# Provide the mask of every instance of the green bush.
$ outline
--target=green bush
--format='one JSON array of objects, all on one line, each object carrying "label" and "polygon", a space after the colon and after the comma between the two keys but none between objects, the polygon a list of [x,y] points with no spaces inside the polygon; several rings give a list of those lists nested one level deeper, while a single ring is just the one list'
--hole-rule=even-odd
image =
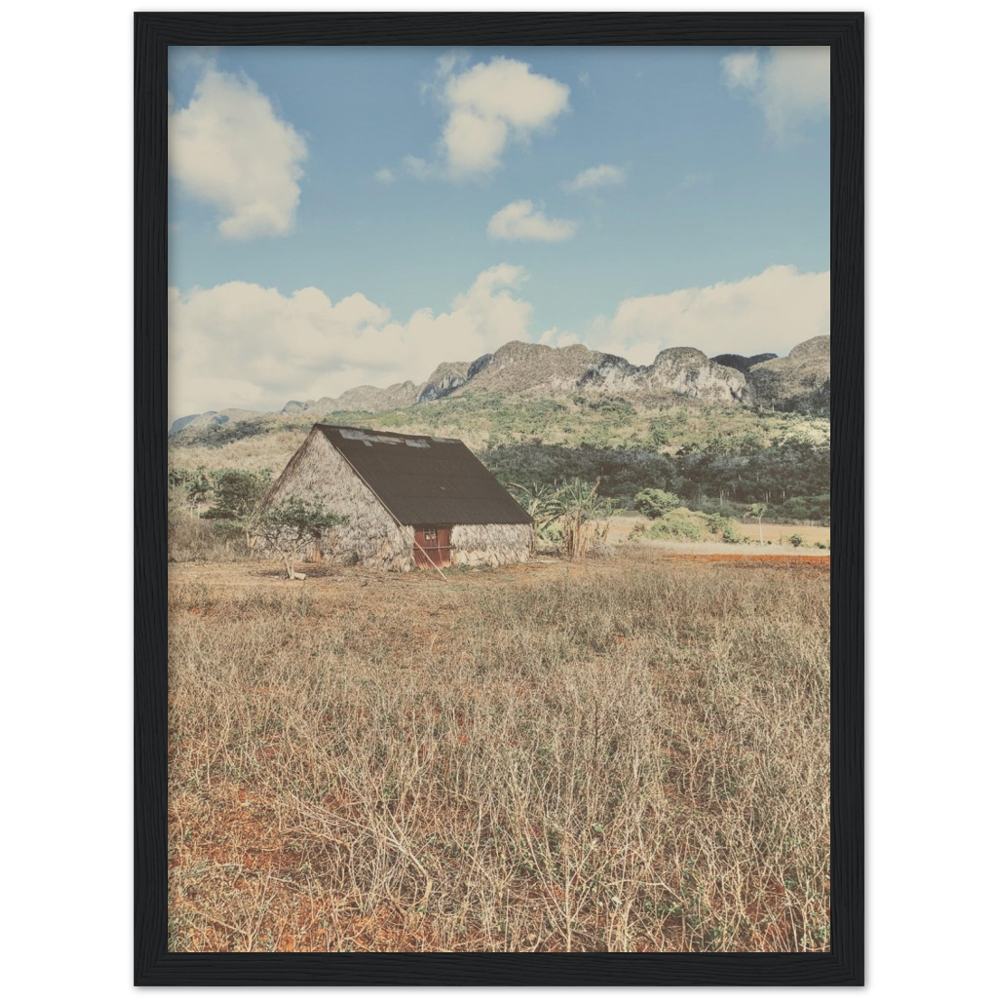
[{"label": "green bush", "polygon": [[653,521],[648,530],[648,537],[660,539],[673,539],[689,541],[700,541],[711,533],[707,516],[679,506],[664,516]]},{"label": "green bush", "polygon": [[209,519],[227,520],[243,523],[254,514],[271,485],[272,479],[270,470],[255,472],[232,469],[219,469],[209,473],[208,477],[213,505],[203,516]]},{"label": "green bush", "polygon": [[673,493],[669,493],[661,489],[650,488],[642,490],[634,496],[634,507],[640,513],[653,520],[661,518],[670,512],[680,507],[681,502],[679,497]]},{"label": "green bush", "polygon": [[732,531],[732,526],[728,518],[716,513],[706,514],[708,527],[712,534],[719,535],[724,534],[726,530]]}]

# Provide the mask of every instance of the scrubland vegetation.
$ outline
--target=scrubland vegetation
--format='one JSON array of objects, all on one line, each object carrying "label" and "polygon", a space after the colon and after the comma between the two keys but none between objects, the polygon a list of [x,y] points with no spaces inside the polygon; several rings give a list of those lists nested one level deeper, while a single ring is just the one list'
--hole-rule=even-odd
[{"label": "scrubland vegetation", "polygon": [[[476,396],[447,399],[382,413],[340,412],[323,415],[322,422],[462,438],[501,482],[551,484],[578,479],[592,483],[599,479],[600,496],[626,506],[640,489],[654,487],[675,492],[689,509],[735,517],[746,504],[765,502],[776,518],[829,522],[829,419],[821,416],[698,405],[692,402],[642,404],[615,397],[552,399]],[[234,468],[249,471],[283,468],[317,418],[272,415],[186,430],[174,440],[170,459],[175,470]]]},{"label": "scrubland vegetation", "polygon": [[[280,566],[247,560],[172,563],[170,584],[169,739],[169,948],[173,951],[445,950],[824,951],[829,941],[829,572],[809,560],[671,561],[640,545],[609,559],[543,560],[507,570],[394,575],[320,564],[302,584],[279,579]],[[172,540],[174,558],[197,550],[208,521],[186,518]]]}]

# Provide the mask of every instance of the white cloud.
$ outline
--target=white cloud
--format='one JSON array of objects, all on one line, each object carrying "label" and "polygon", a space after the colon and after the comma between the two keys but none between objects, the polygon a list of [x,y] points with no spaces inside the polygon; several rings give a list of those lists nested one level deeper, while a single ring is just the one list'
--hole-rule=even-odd
[{"label": "white cloud", "polygon": [[815,336],[830,333],[830,272],[800,273],[792,266],[773,266],[758,275],[731,282],[624,300],[611,320],[598,319],[583,338],[588,347],[623,356],[637,364],[649,364],[661,350],[670,347],[694,347],[711,356],[729,352],[750,356],[768,351],[783,355],[796,345]]},{"label": "white cloud", "polygon": [[391,184],[395,179],[393,172],[386,168],[384,168],[377,171],[375,175],[376,179],[385,184]]},{"label": "white cloud", "polygon": [[592,188],[615,185],[623,183],[626,175],[624,169],[613,165],[604,164],[583,170],[571,181],[563,184],[564,190],[569,193],[573,193]]},{"label": "white cloud", "polygon": [[306,142],[293,126],[278,118],[270,101],[250,78],[222,73],[208,65],[187,108],[170,108],[168,129],[169,169],[189,194],[216,207],[224,216],[217,227],[223,236],[234,239],[287,234],[293,226],[300,193],[301,163],[307,156]]},{"label": "white cloud", "polygon": [[497,212],[490,220],[488,227],[488,234],[492,239],[546,241],[563,241],[571,238],[576,232],[578,224],[572,221],[548,219],[541,210],[535,210],[533,203],[529,200],[521,200],[509,204]]},{"label": "white cloud", "polygon": [[731,88],[744,87],[751,90],[755,88],[759,79],[760,66],[757,51],[730,54],[722,59],[722,64],[727,85]]},{"label": "white cloud", "polygon": [[436,91],[448,114],[440,142],[443,168],[436,170],[427,169],[427,163],[414,157],[405,158],[410,171],[422,179],[443,174],[453,179],[487,175],[500,166],[502,155],[511,137],[526,143],[532,133],[550,127],[557,117],[569,108],[569,87],[558,81],[533,72],[529,64],[502,57],[464,69],[469,57],[460,53],[450,53],[437,62]]},{"label": "white cloud", "polygon": [[433,166],[420,158],[412,155],[408,155],[403,158],[402,163],[403,169],[419,180],[427,180],[437,176],[437,172]]},{"label": "white cloud", "polygon": [[446,98],[453,109],[466,109],[483,117],[503,119],[516,129],[537,129],[549,124],[568,107],[569,87],[557,81],[532,72],[529,64],[502,57],[496,57],[488,64],[481,63],[458,75],[450,77],[445,86]]},{"label": "white cloud", "polygon": [[764,59],[756,51],[730,54],[722,59],[723,77],[728,87],[735,93],[744,92],[762,110],[770,133],[779,141],[783,141],[801,125],[828,117],[830,104],[830,51],[828,47],[773,47]]},{"label": "white cloud", "polygon": [[464,65],[468,63],[471,57],[470,53],[466,50],[454,49],[438,57],[436,61],[436,76],[440,79],[446,78],[450,76],[457,65]]},{"label": "white cloud", "polygon": [[451,115],[445,127],[443,136],[450,172],[454,176],[493,171],[500,165],[500,157],[507,140],[507,125],[501,118],[484,116],[467,109],[456,109]]},{"label": "white cloud", "polygon": [[440,360],[472,360],[512,339],[527,340],[531,305],[512,293],[528,277],[521,267],[501,264],[480,273],[469,290],[456,296],[449,311],[436,314],[430,309],[419,309],[405,321],[393,320],[389,311],[357,293],[335,303],[313,286],[285,295],[274,289],[238,281],[182,294],[174,287],[169,291],[169,405],[171,420],[187,414],[228,407],[278,409],[290,398],[320,398],[363,384],[387,385],[394,382],[425,378]]}]

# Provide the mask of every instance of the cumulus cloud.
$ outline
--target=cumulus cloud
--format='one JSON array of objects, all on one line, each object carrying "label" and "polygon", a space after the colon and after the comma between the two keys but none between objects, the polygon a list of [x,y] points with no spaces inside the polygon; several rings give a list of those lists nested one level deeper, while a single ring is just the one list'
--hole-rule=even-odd
[{"label": "cumulus cloud", "polygon": [[598,319],[583,338],[589,347],[626,357],[634,363],[648,364],[666,347],[694,347],[711,356],[724,353],[752,355],[769,351],[783,355],[800,342],[830,332],[830,272],[800,274],[793,266],[771,266],[761,274],[736,281],[623,300],[611,320]]},{"label": "cumulus cloud", "polygon": [[723,79],[733,93],[745,95],[762,110],[769,132],[779,141],[785,140],[799,126],[829,117],[830,97],[830,51],[828,47],[772,47],[764,58],[756,51],[735,53],[722,58]]},{"label": "cumulus cloud", "polygon": [[583,170],[572,180],[563,184],[564,190],[569,193],[573,193],[589,189],[620,184],[625,180],[625,169],[612,165],[604,164]]},{"label": "cumulus cloud", "polygon": [[189,195],[215,206],[223,215],[217,230],[225,237],[235,239],[287,234],[292,230],[300,194],[301,163],[307,156],[307,143],[292,125],[278,118],[270,101],[250,78],[220,72],[208,65],[187,107],[170,109],[168,124],[169,169]]},{"label": "cumulus cloud", "polygon": [[393,172],[386,168],[378,170],[375,174],[375,178],[385,184],[391,184],[395,179]]},{"label": "cumulus cloud", "polygon": [[504,57],[495,57],[488,63],[478,63],[467,69],[468,55],[460,53],[450,53],[438,60],[434,90],[448,113],[440,141],[442,166],[437,172],[416,157],[407,157],[405,161],[410,172],[421,179],[441,175],[454,179],[488,175],[500,166],[502,155],[511,137],[526,143],[534,132],[550,127],[557,117],[568,109],[570,88],[561,82],[533,72],[529,64]]},{"label": "cumulus cloud", "polygon": [[490,220],[488,226],[488,234],[492,239],[546,241],[562,241],[572,238],[578,227],[574,221],[550,219],[540,210],[536,210],[531,200],[521,200],[509,204],[497,212]]},{"label": "cumulus cloud", "polygon": [[169,397],[171,420],[187,414],[228,407],[278,409],[290,398],[320,398],[363,384],[388,385],[395,382],[426,377],[441,360],[472,360],[512,339],[529,340],[528,325],[532,307],[513,292],[527,277],[523,268],[502,263],[481,273],[469,289],[455,297],[449,311],[435,314],[431,309],[419,309],[403,322],[392,318],[390,311],[357,293],[334,303],[319,288],[307,287],[286,296],[275,289],[238,281],[182,294],[176,287],[169,290]]}]

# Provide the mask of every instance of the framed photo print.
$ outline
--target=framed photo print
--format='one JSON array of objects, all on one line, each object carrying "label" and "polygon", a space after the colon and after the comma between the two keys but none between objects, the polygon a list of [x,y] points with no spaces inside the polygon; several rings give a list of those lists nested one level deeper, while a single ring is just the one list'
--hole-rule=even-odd
[{"label": "framed photo print", "polygon": [[136,984],[859,985],[863,982],[862,735],[863,16],[859,14],[135,14],[136,612]]}]

